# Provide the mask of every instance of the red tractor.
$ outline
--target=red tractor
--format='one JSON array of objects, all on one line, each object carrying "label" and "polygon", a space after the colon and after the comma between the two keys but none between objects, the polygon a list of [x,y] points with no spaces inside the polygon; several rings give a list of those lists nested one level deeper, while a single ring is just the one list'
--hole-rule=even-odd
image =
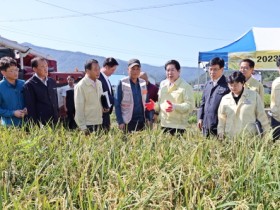
[{"label": "red tractor", "polygon": [[[43,54],[37,51],[11,40],[9,40],[0,36],[0,58],[5,56],[9,56],[15,58],[18,62],[18,66],[20,70],[19,77],[21,79],[27,80],[33,75],[33,71],[31,67],[31,61],[33,58],[38,56],[43,57],[47,60],[49,69],[49,76],[57,82],[58,92],[58,99],[59,105],[61,108],[63,104],[61,94],[61,88],[67,84],[67,77],[70,75],[74,77],[75,81],[77,81],[84,77],[84,72],[58,72],[57,65],[57,61],[52,58],[51,56]],[[60,115],[65,115],[62,111]],[[0,80],[2,79],[2,75],[0,75]]]}]

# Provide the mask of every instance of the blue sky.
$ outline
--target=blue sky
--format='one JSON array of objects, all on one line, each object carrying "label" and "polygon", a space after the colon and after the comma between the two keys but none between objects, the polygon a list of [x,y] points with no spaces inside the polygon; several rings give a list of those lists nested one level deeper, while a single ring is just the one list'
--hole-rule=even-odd
[{"label": "blue sky", "polygon": [[274,0],[171,0],[144,0],[138,1],[120,0],[116,1],[108,0],[82,0],[78,1],[68,0],[57,1],[53,0],[1,0],[0,25],[0,35],[4,37],[21,43],[26,42],[45,47],[61,50],[77,51],[107,57],[112,56],[119,59],[128,60],[132,58],[138,58],[143,63],[161,66],[169,59],[176,59],[184,66],[197,66],[198,52],[219,48],[234,41],[253,27],[280,27],[280,0]]}]

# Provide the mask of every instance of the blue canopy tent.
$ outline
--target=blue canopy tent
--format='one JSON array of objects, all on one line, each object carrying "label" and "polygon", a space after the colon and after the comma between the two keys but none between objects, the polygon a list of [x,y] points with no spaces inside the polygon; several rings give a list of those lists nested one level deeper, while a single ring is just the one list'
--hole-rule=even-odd
[{"label": "blue canopy tent", "polygon": [[276,70],[275,62],[276,58],[280,56],[280,28],[253,28],[232,43],[221,48],[216,49],[211,51],[203,52],[199,52],[198,63],[209,62],[212,58],[216,57],[220,57],[224,59],[227,64],[229,64],[229,69],[236,69],[238,65],[235,63],[237,63],[244,58],[249,58],[254,60],[256,64],[256,69],[263,70]]}]

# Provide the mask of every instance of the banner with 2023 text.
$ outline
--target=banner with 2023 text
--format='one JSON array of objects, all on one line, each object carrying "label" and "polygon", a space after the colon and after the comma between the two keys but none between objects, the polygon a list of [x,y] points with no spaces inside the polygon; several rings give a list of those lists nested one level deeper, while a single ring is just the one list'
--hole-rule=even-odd
[{"label": "banner with 2023 text", "polygon": [[255,69],[258,70],[278,70],[276,63],[277,58],[280,57],[280,51],[256,51],[254,52],[245,52],[233,53],[229,53],[228,58],[228,69],[233,70],[238,70],[239,68],[239,64],[241,60],[248,58],[254,61],[255,63]]}]

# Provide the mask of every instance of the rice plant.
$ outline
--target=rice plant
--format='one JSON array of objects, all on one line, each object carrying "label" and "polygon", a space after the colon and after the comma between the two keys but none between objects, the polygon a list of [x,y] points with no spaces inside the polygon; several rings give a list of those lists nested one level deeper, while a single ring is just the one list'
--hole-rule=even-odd
[{"label": "rice plant", "polygon": [[107,134],[94,134],[87,136],[77,130],[71,131],[58,127],[54,129],[47,127],[43,129],[33,128],[28,132],[24,129],[20,129],[0,127],[0,206],[4,209],[280,209],[280,143],[272,143],[268,135],[265,139],[240,137],[234,140],[227,139],[223,141],[215,139],[204,139],[194,126],[190,125],[187,132],[182,136],[172,136],[162,133],[161,129],[148,130],[131,134],[126,136],[115,127]]}]

